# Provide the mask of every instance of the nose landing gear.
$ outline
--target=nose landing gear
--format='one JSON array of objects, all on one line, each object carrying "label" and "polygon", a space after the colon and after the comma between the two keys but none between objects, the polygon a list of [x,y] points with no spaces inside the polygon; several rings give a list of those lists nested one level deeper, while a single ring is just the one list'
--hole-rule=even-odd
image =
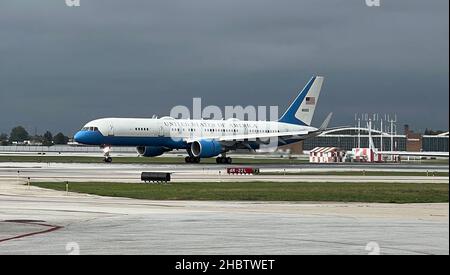
[{"label": "nose landing gear", "polygon": [[104,162],[107,163],[112,163],[112,157],[110,155],[111,148],[109,147],[105,147],[103,148],[104,156]]}]

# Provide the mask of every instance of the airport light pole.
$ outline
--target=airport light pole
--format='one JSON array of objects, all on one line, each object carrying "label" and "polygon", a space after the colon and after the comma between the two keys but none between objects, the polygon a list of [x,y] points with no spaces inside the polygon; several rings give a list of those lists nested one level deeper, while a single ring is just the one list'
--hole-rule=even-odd
[{"label": "airport light pole", "polygon": [[372,132],[371,134],[372,128],[372,120],[370,117],[368,121],[369,138],[369,149],[375,149],[375,148],[372,137]]},{"label": "airport light pole", "polygon": [[393,120],[390,121],[391,125],[390,131],[391,139],[391,152],[395,151],[392,149],[394,149],[393,138]]},{"label": "airport light pole", "polygon": [[361,120],[362,119],[358,118],[358,148],[361,148],[361,133],[360,135],[361,127]]},{"label": "airport light pole", "polygon": [[382,153],[383,149],[383,119],[380,120],[381,125],[380,138],[380,150]]},{"label": "airport light pole", "polygon": [[[390,128],[391,144],[391,152],[395,151],[394,150],[394,126],[395,126],[394,124],[397,120],[397,115],[395,115],[395,118],[391,118],[389,119],[390,121]],[[392,154],[391,156],[391,161],[395,160],[394,159],[394,157]],[[396,128],[395,131],[396,133]]]}]

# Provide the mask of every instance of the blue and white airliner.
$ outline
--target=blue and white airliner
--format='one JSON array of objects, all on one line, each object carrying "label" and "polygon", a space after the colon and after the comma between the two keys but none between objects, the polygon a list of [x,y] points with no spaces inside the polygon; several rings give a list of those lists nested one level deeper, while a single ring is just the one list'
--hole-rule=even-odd
[{"label": "blue and white airliner", "polygon": [[[232,159],[226,156],[227,152],[239,149],[257,150],[271,142],[270,140],[276,139],[276,146],[291,144],[319,134],[325,130],[331,118],[332,114],[327,117],[320,128],[310,126],[315,110],[323,83],[323,77],[315,76],[309,81],[290,106],[278,121],[241,121],[236,119],[220,120],[200,120],[178,119],[167,117],[149,119],[145,118],[105,118],[92,121],[86,124],[80,131],[75,134],[74,139],[77,143],[88,145],[97,145],[103,148],[109,148],[116,146],[136,147],[139,154],[144,157],[155,157],[176,149],[186,150],[188,156],[184,159],[188,163],[199,163],[201,159],[215,157],[218,164],[230,164]],[[109,150],[105,150],[105,162],[112,162]]]}]

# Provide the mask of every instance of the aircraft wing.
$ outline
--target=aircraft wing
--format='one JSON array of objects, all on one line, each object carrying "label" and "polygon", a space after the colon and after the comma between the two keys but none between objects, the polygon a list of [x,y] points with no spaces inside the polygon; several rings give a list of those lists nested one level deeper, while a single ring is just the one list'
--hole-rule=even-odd
[{"label": "aircraft wing", "polygon": [[[289,132],[261,133],[241,135],[234,135],[211,137],[207,139],[218,140],[223,146],[228,147],[232,147],[238,145],[240,145],[251,150],[249,142],[256,142],[262,144],[269,144],[271,138],[278,138],[278,142],[282,144],[287,144],[286,140],[304,140],[304,139],[316,136],[327,130],[328,125],[332,117],[333,113],[330,113],[324,121],[319,129],[316,129],[312,131],[299,131]],[[193,139],[186,139],[186,143],[191,143],[198,140],[198,137]]]},{"label": "aircraft wing", "polygon": [[[288,139],[296,138],[300,138],[306,136],[311,132],[305,131],[295,131],[297,132],[271,133],[262,133],[242,135],[236,135],[220,136],[207,138],[210,139],[216,140],[223,143],[227,145],[240,142],[257,141],[265,140],[278,137],[278,138],[283,139],[290,138]],[[187,139],[185,142],[190,143],[198,140],[198,137],[193,139]]]},{"label": "aircraft wing", "polygon": [[263,133],[255,134],[241,135],[223,136],[218,138],[219,141],[236,141],[249,140],[266,139],[278,137],[279,138],[284,138],[300,136],[304,136],[308,134],[310,132],[306,131],[298,131],[296,132],[276,133]]}]

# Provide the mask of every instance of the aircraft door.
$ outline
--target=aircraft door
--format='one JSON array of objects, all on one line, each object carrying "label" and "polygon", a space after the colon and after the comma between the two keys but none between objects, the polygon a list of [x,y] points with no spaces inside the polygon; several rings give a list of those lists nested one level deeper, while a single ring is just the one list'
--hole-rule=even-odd
[{"label": "aircraft door", "polygon": [[248,128],[249,125],[248,124],[244,124],[244,135],[248,135],[249,133],[249,126]]},{"label": "aircraft door", "polygon": [[108,130],[108,136],[114,136],[114,127],[112,123],[110,123]]},{"label": "aircraft door", "polygon": [[191,124],[191,128],[189,128],[189,135],[190,139],[193,139],[195,137],[194,133],[194,129],[195,129]]}]

